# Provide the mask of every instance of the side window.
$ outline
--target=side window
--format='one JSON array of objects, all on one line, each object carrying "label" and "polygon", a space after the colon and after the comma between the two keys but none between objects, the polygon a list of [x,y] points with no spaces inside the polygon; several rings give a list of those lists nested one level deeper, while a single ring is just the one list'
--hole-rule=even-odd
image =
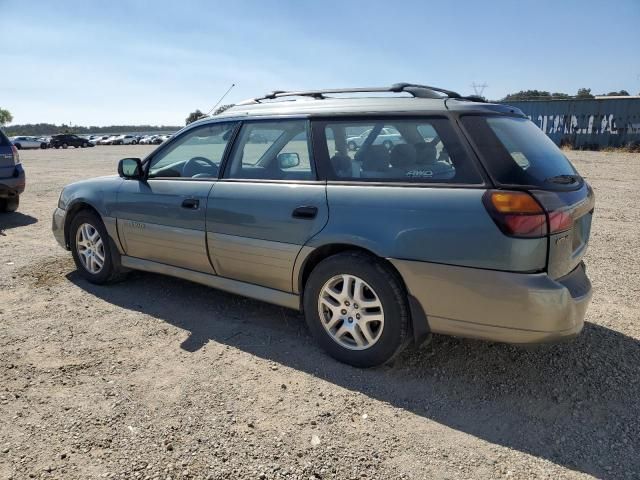
[{"label": "side window", "polygon": [[310,152],[308,120],[288,120],[287,121],[257,122],[248,122],[243,125],[235,145],[229,162],[224,174],[224,178],[237,179],[299,180],[315,180],[316,176]]},{"label": "side window", "polygon": [[179,137],[151,159],[148,174],[149,178],[171,177],[194,178],[217,178],[226,147],[238,123],[219,123],[206,125],[196,128]]},{"label": "side window", "polygon": [[468,157],[448,119],[440,118],[410,119],[381,119],[326,122],[323,129],[328,151],[328,179],[340,180],[440,183],[482,183],[482,179],[472,162]]}]

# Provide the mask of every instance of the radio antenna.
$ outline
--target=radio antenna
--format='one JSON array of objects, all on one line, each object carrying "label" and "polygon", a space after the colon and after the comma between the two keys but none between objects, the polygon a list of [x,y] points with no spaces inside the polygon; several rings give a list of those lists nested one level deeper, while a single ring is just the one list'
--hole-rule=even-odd
[{"label": "radio antenna", "polygon": [[207,116],[211,114],[214,110],[222,101],[232,89],[235,85],[235,83],[233,83],[229,88],[222,96],[214,106],[207,112]]}]

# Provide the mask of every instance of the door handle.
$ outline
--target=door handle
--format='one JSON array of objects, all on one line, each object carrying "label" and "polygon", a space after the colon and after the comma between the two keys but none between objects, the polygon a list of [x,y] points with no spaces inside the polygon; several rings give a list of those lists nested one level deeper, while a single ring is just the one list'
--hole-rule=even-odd
[{"label": "door handle", "polygon": [[198,199],[194,199],[190,198],[192,199],[185,199],[182,203],[182,208],[191,209],[197,209],[199,206],[199,201]]},{"label": "door handle", "polygon": [[312,219],[316,217],[318,211],[317,207],[313,206],[299,206],[293,210],[292,216],[293,218],[308,219]]}]

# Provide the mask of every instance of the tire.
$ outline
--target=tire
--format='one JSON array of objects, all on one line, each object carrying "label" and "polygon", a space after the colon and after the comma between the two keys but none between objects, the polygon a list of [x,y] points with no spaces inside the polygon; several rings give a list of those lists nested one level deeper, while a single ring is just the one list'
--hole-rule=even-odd
[{"label": "tire", "polygon": [[63,143],[62,146],[63,149],[67,149],[68,148],[68,144],[67,143]]},{"label": "tire", "polygon": [[21,150],[22,148],[21,144],[17,143],[18,144],[14,144],[14,145],[17,150]]},{"label": "tire", "polygon": [[391,150],[393,146],[393,142],[387,140],[383,142],[383,146],[388,150]]},{"label": "tire", "polygon": [[[320,262],[311,273],[305,285],[303,299],[305,319],[314,338],[327,353],[338,361],[357,367],[366,368],[381,365],[392,360],[408,344],[410,319],[407,297],[400,278],[395,271],[375,257],[359,252],[352,251],[331,256]],[[326,302],[321,304],[320,299],[326,297],[326,288],[343,276],[364,282],[363,295],[352,295],[353,302],[338,303],[332,296],[332,305],[336,310],[327,320]],[[360,319],[367,314],[381,316],[383,322],[360,323],[356,318]],[[366,308],[356,304],[358,297],[368,302],[381,304],[381,308]],[[336,313],[339,318],[335,323],[334,332],[330,333],[325,324],[330,323]],[[342,281],[337,288],[341,290],[346,282]],[[365,336],[363,328],[367,328],[369,333]],[[348,332],[338,337],[340,331]]]},{"label": "tire", "polygon": [[350,141],[347,146],[348,146],[349,151],[356,151],[358,147],[356,143],[352,141]]},{"label": "tire", "polygon": [[90,145],[89,144],[85,142],[85,144],[84,142],[81,146],[81,148],[86,148]]},{"label": "tire", "polygon": [[14,212],[18,209],[19,205],[19,197],[17,194],[16,196],[7,198],[0,198],[0,212]]},{"label": "tire", "polygon": [[44,143],[43,142],[40,146],[41,149],[46,149],[47,147],[48,146]]},{"label": "tire", "polygon": [[[92,211],[82,210],[71,221],[69,236],[69,241],[73,258],[79,274],[88,281],[95,284],[103,284],[112,282],[120,279],[123,275],[119,254],[117,250],[110,240],[104,224],[98,215]],[[99,270],[95,271],[90,270],[91,260],[79,252],[79,248],[86,252],[88,250],[96,251],[93,258],[100,261],[100,254],[103,258],[102,265]],[[92,238],[94,232],[97,232],[101,241],[101,246],[97,246],[98,240],[92,240],[93,244],[90,248],[84,247],[77,242],[82,241],[86,241],[87,237]],[[85,235],[86,229],[80,237],[79,230],[87,225],[91,227],[88,231],[92,236]],[[81,257],[85,259],[81,261]]]},{"label": "tire", "polygon": [[135,140],[133,140],[132,143],[132,145],[136,145],[138,142]]}]

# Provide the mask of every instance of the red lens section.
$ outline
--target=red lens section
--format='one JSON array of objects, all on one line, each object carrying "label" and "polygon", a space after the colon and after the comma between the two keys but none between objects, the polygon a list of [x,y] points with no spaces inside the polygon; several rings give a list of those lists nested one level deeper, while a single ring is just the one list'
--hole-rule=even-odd
[{"label": "red lens section", "polygon": [[546,235],[546,218],[544,214],[537,214],[535,215],[525,214],[523,215],[505,215],[504,220],[505,227],[507,227],[511,235],[523,237],[541,237]]},{"label": "red lens section", "polygon": [[571,228],[573,223],[573,218],[568,212],[564,211],[556,211],[549,213],[550,232],[555,233],[565,231]]}]

